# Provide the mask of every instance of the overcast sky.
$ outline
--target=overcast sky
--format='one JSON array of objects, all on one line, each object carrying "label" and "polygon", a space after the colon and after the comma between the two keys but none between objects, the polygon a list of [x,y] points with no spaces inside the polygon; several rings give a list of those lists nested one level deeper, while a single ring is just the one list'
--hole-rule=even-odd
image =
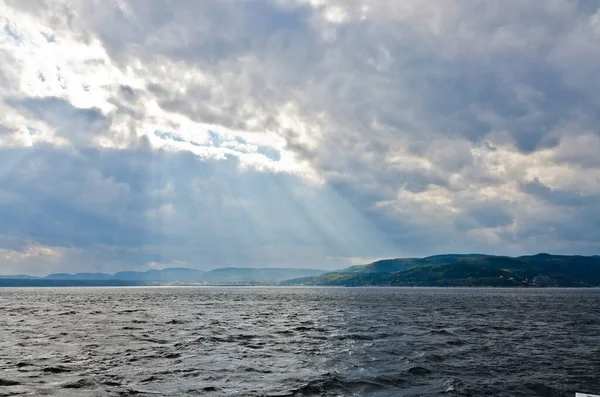
[{"label": "overcast sky", "polygon": [[340,268],[378,258],[473,252],[514,255],[537,253],[600,254],[600,3],[596,0],[351,0],[200,0],[87,0],[0,0],[0,273],[46,274],[54,272],[141,270],[177,266],[204,269],[226,266]]}]

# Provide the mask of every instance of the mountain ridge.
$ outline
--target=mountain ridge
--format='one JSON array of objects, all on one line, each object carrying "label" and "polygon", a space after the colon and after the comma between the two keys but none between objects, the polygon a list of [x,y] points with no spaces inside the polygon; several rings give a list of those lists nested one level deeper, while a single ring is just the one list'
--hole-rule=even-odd
[{"label": "mountain ridge", "polygon": [[444,254],[421,257],[384,259],[335,271],[305,268],[249,268],[231,267],[217,268],[208,271],[188,268],[151,269],[146,271],[122,271],[114,274],[102,273],[53,273],[43,277],[24,275],[0,275],[0,286],[88,285],[92,286],[109,285],[179,285],[193,284],[216,285],[228,285],[339,286],[544,286],[567,287],[600,287],[600,256],[538,254],[514,257],[480,254]]},{"label": "mountain ridge", "polygon": [[178,268],[152,269],[145,271],[121,271],[113,274],[105,273],[91,273],[87,272],[77,273],[54,273],[41,277],[26,275],[0,275],[0,280],[38,280],[61,281],[128,281],[165,282],[184,281],[188,282],[215,281],[235,281],[239,282],[246,281],[278,281],[298,277],[324,274],[326,270],[302,268],[247,268],[225,267],[206,271],[188,268]]},{"label": "mountain ridge", "polygon": [[353,266],[336,272],[329,272],[318,276],[287,280],[280,285],[357,286],[542,286],[567,287],[593,287],[600,286],[600,256],[564,255],[541,254],[514,257],[477,254],[453,254],[437,255],[421,258],[401,258],[380,260],[364,265]]}]

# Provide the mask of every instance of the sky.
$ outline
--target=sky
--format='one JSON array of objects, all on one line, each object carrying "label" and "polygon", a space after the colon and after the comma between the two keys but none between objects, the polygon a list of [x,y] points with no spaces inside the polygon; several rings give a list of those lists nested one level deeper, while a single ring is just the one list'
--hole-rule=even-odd
[{"label": "sky", "polygon": [[507,255],[544,253],[600,255],[600,2],[586,0],[263,0],[0,0],[0,274],[140,270],[170,267],[300,267],[336,269],[381,258],[476,252]]}]

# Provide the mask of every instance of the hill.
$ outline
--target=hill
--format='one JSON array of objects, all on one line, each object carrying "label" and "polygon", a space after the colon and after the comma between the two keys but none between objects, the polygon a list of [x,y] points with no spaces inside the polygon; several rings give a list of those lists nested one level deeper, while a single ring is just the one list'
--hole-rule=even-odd
[{"label": "hill", "polygon": [[0,286],[62,286],[79,285],[83,286],[92,285],[96,286],[105,285],[147,285],[178,284],[240,284],[273,283],[292,278],[315,276],[325,273],[325,271],[316,269],[276,268],[239,268],[230,267],[214,269],[207,271],[185,268],[170,268],[159,270],[150,270],[142,272],[136,271],[124,271],[113,274],[101,273],[54,273],[44,277],[37,277],[25,275],[0,275]]},{"label": "hill", "polygon": [[268,281],[279,281],[292,278],[314,276],[323,274],[325,271],[316,269],[282,268],[237,268],[230,267],[226,268],[220,268],[205,272],[201,279],[207,281],[251,281],[255,282]]},{"label": "hill", "polygon": [[444,255],[438,255],[421,258],[402,258],[378,260],[369,264],[353,266],[343,270],[340,272],[361,273],[386,273],[397,272],[419,267],[423,267],[427,266],[452,264],[461,259],[472,259],[490,257],[482,254],[446,254]]},{"label": "hill", "polygon": [[119,272],[111,276],[111,279],[128,280],[159,281],[165,282],[170,281],[196,281],[201,280],[205,272],[200,270],[185,268],[166,268],[168,269],[156,270],[150,270],[143,272],[127,271]]},{"label": "hill", "polygon": [[314,277],[306,277],[283,281],[280,285],[359,286],[529,286],[581,287],[600,286],[600,257],[566,256],[543,254],[517,257],[495,256],[476,254],[467,255],[439,255],[422,258],[401,258],[378,261],[365,265],[351,267],[338,272],[327,273]]}]

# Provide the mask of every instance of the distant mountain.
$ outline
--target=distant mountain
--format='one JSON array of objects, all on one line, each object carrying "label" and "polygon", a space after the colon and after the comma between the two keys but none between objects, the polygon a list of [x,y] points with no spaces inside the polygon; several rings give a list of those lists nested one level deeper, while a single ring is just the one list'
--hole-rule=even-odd
[{"label": "distant mountain", "polygon": [[546,286],[571,287],[600,286],[600,257],[572,256],[565,256],[545,254],[517,257],[493,256],[477,254],[467,255],[439,255],[423,258],[401,258],[378,261],[365,265],[348,268],[338,272],[327,273],[314,277],[305,277],[283,281],[280,285],[307,285],[366,286],[370,285],[407,286]]},{"label": "distant mountain", "polygon": [[[53,280],[105,280],[112,279],[112,275],[104,273],[79,273],[75,274],[61,273],[54,273],[44,277],[44,279]],[[0,278],[4,278],[4,276],[0,276]]]},{"label": "distant mountain", "polygon": [[0,275],[0,279],[4,279],[23,280],[29,280],[40,279],[40,277],[38,277],[27,275],[20,274],[18,275]]},{"label": "distant mountain", "polygon": [[0,277],[0,287],[67,287],[71,286],[76,287],[83,287],[87,286],[91,287],[110,286],[139,286],[158,285],[155,283],[137,280],[98,280],[56,279],[36,278],[22,279],[6,278],[3,276]]},{"label": "distant mountain", "polygon": [[204,274],[202,279],[208,281],[280,281],[292,278],[322,275],[326,271],[315,269],[274,268],[237,268],[229,267],[216,269],[209,271]]},{"label": "distant mountain", "polygon": [[[254,283],[269,282],[277,282],[292,278],[315,276],[325,273],[323,270],[311,269],[261,268],[238,268],[228,267],[207,271],[185,268],[168,268],[160,270],[150,270],[142,272],[136,271],[125,271],[114,274],[98,273],[78,273],[74,274],[64,273],[54,273],[44,277],[38,277],[23,275],[0,275],[0,285],[8,284],[5,280],[40,280],[34,285],[40,285],[46,282],[56,286],[58,281],[66,282],[92,282],[82,284],[99,285],[104,282],[111,285],[121,285],[125,282],[137,285],[174,282],[189,283],[229,283],[234,282],[239,283],[250,282]],[[65,285],[72,285],[72,283],[65,283]],[[16,283],[8,283],[14,285]]]},{"label": "distant mountain", "polygon": [[155,269],[143,272],[129,271],[119,272],[110,277],[113,279],[126,280],[160,281],[196,281],[201,280],[203,275],[205,272],[200,270],[185,268],[168,268],[160,270],[155,270]]}]

